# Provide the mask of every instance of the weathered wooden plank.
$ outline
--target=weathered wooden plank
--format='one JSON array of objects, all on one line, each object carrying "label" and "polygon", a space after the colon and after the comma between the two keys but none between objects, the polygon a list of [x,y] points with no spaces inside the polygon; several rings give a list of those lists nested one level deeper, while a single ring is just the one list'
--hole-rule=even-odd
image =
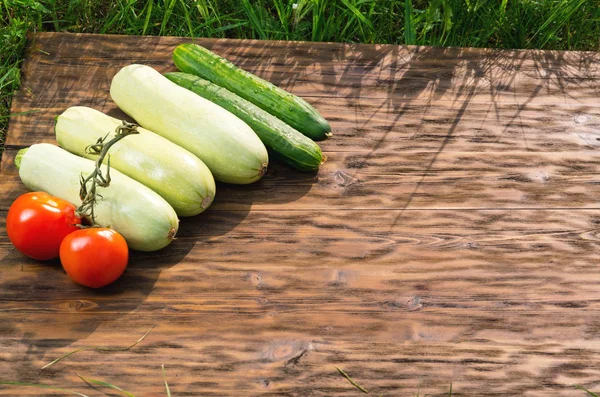
[{"label": "weathered wooden plank", "polygon": [[[600,307],[597,279],[599,210],[561,211],[503,211],[408,211],[398,225],[390,211],[344,211],[286,214],[251,212],[241,220],[237,213],[215,212],[213,222],[203,225],[184,225],[184,237],[156,254],[135,254],[124,279],[107,290],[97,292],[72,284],[57,266],[34,262],[9,249],[5,236],[0,236],[0,254],[4,269],[0,285],[2,344],[10,349],[0,349],[0,368],[10,379],[77,385],[71,374],[84,372],[145,394],[160,393],[159,364],[164,362],[178,395],[223,395],[241,391],[254,395],[352,395],[352,388],[335,372],[334,365],[342,366],[371,390],[390,395],[413,392],[420,380],[421,391],[439,394],[452,382],[457,393],[497,396],[535,389],[538,395],[572,395],[572,383],[596,385],[594,357],[599,349],[593,338],[598,327],[594,314]],[[154,324],[158,324],[144,343],[131,352],[109,355],[90,352],[73,356],[47,373],[35,370],[59,355],[82,345],[127,345]],[[4,389],[8,396],[16,389]],[[354,219],[350,228],[345,219]]]},{"label": "weathered wooden plank", "polygon": [[[261,303],[253,300],[264,292],[289,304],[289,309],[308,306],[326,310],[323,305],[332,304],[337,308],[338,302],[361,300],[369,304],[358,311],[380,311],[385,303],[396,296],[413,295],[451,299],[467,308],[487,300],[542,300],[573,302],[567,306],[596,306],[597,274],[600,210],[470,210],[393,211],[359,210],[315,211],[309,213],[300,210],[294,213],[218,211],[207,213],[204,220],[182,220],[180,238],[166,249],[155,253],[134,253],[128,273],[115,289],[126,294],[115,301],[105,301],[98,310],[117,310],[127,299],[126,286],[133,286],[131,299],[140,300],[139,291],[153,292],[168,305],[186,306],[189,313],[207,310],[206,304],[188,305],[184,302],[212,300],[214,308],[222,307],[228,310],[227,299],[250,299],[250,311],[260,308]],[[45,299],[54,300],[81,295],[94,296],[92,291],[71,284],[57,266],[47,266],[26,258],[11,248],[3,232],[0,236],[4,270],[0,300],[36,301],[27,291],[43,290]],[[543,321],[555,321],[550,316]],[[197,297],[194,291],[203,291]],[[573,315],[586,315],[577,311]]]},{"label": "weathered wooden plank", "polygon": [[[512,72],[518,72],[530,69],[537,70],[542,66],[552,69],[567,70],[575,77],[594,77],[600,70],[595,61],[598,56],[597,52],[532,50],[510,50],[505,49],[420,47],[379,44],[363,44],[329,43],[289,41],[197,38],[118,35],[98,35],[46,32],[41,32],[33,36],[33,42],[29,49],[28,58],[50,42],[55,52],[49,55],[62,59],[70,59],[75,62],[88,60],[103,61],[108,65],[107,58],[130,61],[142,58],[164,61],[163,54],[182,42],[195,42],[230,56],[265,66],[269,59],[278,59],[281,65],[291,65],[298,61],[304,66],[330,59],[337,62],[347,59],[357,66],[377,64],[382,59],[396,67],[406,66],[407,57],[419,52],[437,55],[427,59],[427,63],[443,67],[448,61],[455,62],[458,57],[473,62],[496,63],[496,67]],[[70,51],[69,45],[75,43],[84,51],[76,52]],[[392,58],[386,58],[394,55],[402,57],[405,61],[399,62]],[[274,49],[280,49],[286,56],[274,53]],[[581,75],[582,71],[588,71],[592,74]],[[359,72],[365,75],[365,69]],[[127,47],[127,51],[123,51],[123,47]]]},{"label": "weathered wooden plank", "polygon": [[[572,395],[572,383],[596,385],[594,356],[600,352],[593,338],[597,329],[599,258],[597,228],[600,211],[553,211],[408,211],[397,226],[393,211],[317,212],[307,219],[305,213],[289,214],[251,212],[241,221],[237,214],[215,213],[218,218],[205,227],[185,225],[185,236],[157,254],[136,254],[124,278],[110,289],[97,292],[72,284],[57,266],[41,264],[10,250],[5,236],[0,236],[0,256],[4,267],[0,287],[2,345],[8,349],[0,349],[0,367],[9,379],[62,385],[77,384],[74,373],[110,380],[143,395],[160,393],[160,362],[166,365],[173,390],[180,395],[220,395],[241,392],[253,395],[353,395],[354,391],[335,371],[334,365],[342,366],[371,390],[389,395],[414,392],[421,381],[421,392],[440,394],[452,382],[456,393],[498,396],[536,389],[536,395]],[[77,354],[46,373],[38,368],[61,354],[83,345],[127,345],[153,325],[158,324],[144,343],[130,352],[111,355],[89,352]],[[11,395],[16,389],[4,388],[0,395]],[[353,229],[344,220],[353,219]]]},{"label": "weathered wooden plank", "polygon": [[[139,395],[164,395],[159,364],[165,363],[174,395],[352,396],[358,393],[333,367],[338,364],[375,395],[401,395],[420,394],[445,395],[451,382],[455,395],[502,396],[511,395],[574,396],[573,383],[597,390],[598,320],[598,283],[599,165],[595,151],[598,145],[600,69],[599,54],[219,40],[201,40],[202,44],[311,101],[333,123],[335,137],[321,144],[329,159],[317,174],[299,173],[274,162],[261,182],[248,186],[219,185],[216,203],[204,215],[182,220],[178,240],[157,253],[134,253],[124,278],[105,290],[95,292],[70,282],[57,262],[46,264],[27,259],[10,247],[4,227],[0,227],[0,367],[3,379],[46,383],[86,390],[74,374],[111,381]],[[170,52],[183,38],[39,34],[24,63],[22,90],[16,95],[12,112],[42,110],[13,118],[0,171],[0,225],[4,225],[7,207],[23,189],[12,162],[17,148],[39,142],[52,142],[52,118],[67,106],[84,104],[122,117],[108,98],[110,79],[121,65],[142,61],[162,70],[171,70]],[[47,372],[38,369],[48,361],[81,345],[128,345],[152,325],[156,325],[147,340],[133,350],[112,355],[84,351]],[[0,387],[0,395],[40,395],[39,390]]]},{"label": "weathered wooden plank", "polygon": [[[553,131],[574,130],[575,135],[591,136],[593,142],[598,123],[596,98],[600,92],[598,53],[553,53],[518,51],[514,52],[384,46],[379,49],[369,46],[334,45],[330,51],[317,51],[305,43],[291,44],[287,42],[247,43],[216,40],[199,40],[205,45],[237,62],[242,66],[308,99],[331,121],[335,132],[345,140],[341,145],[367,149],[380,142],[385,132],[399,130],[397,137],[404,141],[417,135],[428,136],[429,132],[420,128],[431,123],[441,126],[464,120],[456,133],[459,137],[462,131],[475,132],[475,139],[488,136],[501,141],[514,133],[519,146],[523,140],[529,151],[526,131],[543,121]],[[51,136],[53,118],[70,105],[88,105],[107,112],[115,109],[108,94],[111,78],[119,68],[133,62],[148,63],[162,71],[174,69],[169,55],[181,39],[132,37],[120,45],[107,36],[84,41],[77,35],[40,34],[23,69],[23,88],[13,101],[13,113],[43,109],[35,114],[16,116],[7,145],[28,145]],[[425,116],[434,108],[449,112],[429,119]],[[545,147],[554,146],[551,137]],[[553,107],[562,108],[557,115]],[[364,130],[371,131],[366,140]],[[384,121],[376,123],[382,115]]]},{"label": "weathered wooden plank", "polygon": [[[441,49],[432,47],[423,53],[416,51],[405,58],[398,67],[398,60],[374,59],[378,62],[367,69],[353,58],[331,59],[314,58],[309,64],[302,64],[286,49],[274,48],[277,57],[284,57],[289,64],[282,64],[269,53],[265,59],[253,58],[249,61],[234,54],[229,54],[217,45],[205,45],[242,67],[291,91],[307,97],[370,98],[386,98],[405,101],[426,100],[443,100],[450,101],[468,93],[475,102],[491,99],[497,102],[565,102],[566,98],[585,100],[585,95],[597,93],[600,75],[591,62],[597,62],[597,55],[589,59],[585,70],[553,70],[550,66],[542,64],[535,65],[532,70],[521,71],[519,66],[513,66],[503,70],[502,65],[486,64],[485,58],[475,61],[464,60],[459,52],[452,62],[444,60],[438,63],[434,58]],[[60,76],[69,71],[105,70],[112,76],[122,67],[131,63],[143,63],[151,65],[162,72],[174,69],[173,63],[167,61],[176,43],[153,58],[141,53],[139,57],[79,58],[62,58],[54,59],[50,56],[40,57],[37,67],[52,65]],[[529,53],[523,53],[524,57],[530,57]],[[528,93],[536,93],[528,98]],[[43,50],[53,51],[51,47]]]},{"label": "weathered wooden plank", "polygon": [[[211,210],[255,210],[280,211],[321,209],[326,210],[353,209],[500,208],[597,208],[600,195],[600,159],[595,152],[488,152],[484,155],[476,152],[410,152],[402,154],[378,151],[373,153],[324,152],[329,157],[318,174],[298,172],[284,165],[273,162],[269,170],[260,182],[247,186],[218,184],[216,199]],[[11,150],[6,153],[3,172],[5,194],[0,199],[0,209],[7,209],[16,197],[26,191],[19,179],[12,161],[15,151]]]},{"label": "weathered wooden plank", "polygon": [[[343,368],[375,395],[410,395],[419,392],[434,395],[447,395],[450,382],[456,395],[476,395],[487,396],[516,395],[535,389],[534,396],[574,396],[573,383],[583,384],[593,389],[598,386],[595,374],[598,369],[592,358],[599,353],[598,346],[583,339],[575,338],[562,346],[555,343],[513,342],[513,333],[494,328],[494,316],[487,319],[491,330],[479,342],[467,343],[460,335],[452,344],[429,339],[431,330],[409,317],[414,313],[405,313],[405,320],[396,322],[396,328],[389,334],[394,340],[384,343],[370,341],[340,339],[335,326],[344,324],[346,316],[333,315],[328,318],[330,325],[313,324],[311,333],[299,334],[293,330],[294,316],[258,320],[240,316],[168,316],[163,324],[157,326],[139,347],[129,352],[114,354],[86,353],[72,356],[49,371],[39,371],[40,367],[58,355],[83,345],[126,345],[149,328],[155,318],[131,313],[116,321],[105,315],[97,316],[106,322],[94,333],[83,336],[76,342],[52,337],[52,329],[44,339],[5,339],[4,343],[16,352],[11,358],[2,350],[0,355],[9,365],[7,375],[25,381],[42,381],[56,385],[81,384],[74,374],[109,380],[139,395],[164,395],[159,366],[164,362],[173,395],[251,395],[306,396],[331,395],[356,396],[360,393],[336,372],[335,365]],[[257,334],[246,333],[229,338],[229,330],[222,325],[242,326],[250,321],[264,323],[266,328]],[[76,326],[81,320],[95,318],[82,313],[75,322],[72,316],[65,316],[65,325]],[[52,314],[41,314],[35,318],[39,330],[45,325]],[[25,389],[2,388],[0,395],[13,395]],[[369,322],[358,322],[356,330],[373,329]],[[3,313],[0,318],[15,321],[19,325],[24,321]],[[278,329],[277,324],[281,325],[290,331]],[[203,332],[204,338],[198,339],[198,332]],[[39,391],[29,391],[31,395],[39,395]],[[379,357],[375,362],[369,357]]]},{"label": "weathered wooden plank", "polygon": [[[52,64],[113,67],[121,62],[132,63],[142,59],[161,66],[168,60],[174,47],[182,42],[196,42],[247,68],[253,68],[259,72],[273,69],[281,78],[277,82],[298,72],[299,78],[308,75],[305,70],[311,67],[327,66],[318,70],[324,76],[344,73],[342,77],[357,77],[362,80],[374,77],[395,77],[395,74],[410,71],[413,77],[426,77],[429,81],[432,75],[439,79],[450,78],[457,74],[444,74],[459,65],[462,69],[455,71],[462,77],[473,68],[481,75],[494,77],[497,81],[503,78],[509,81],[520,75],[542,79],[550,79],[556,76],[574,80],[600,78],[600,69],[597,64],[598,56],[597,52],[574,52],[424,47],[385,45],[375,45],[248,40],[159,37],[121,36],[99,35],[95,37],[49,33],[39,33],[28,57],[40,56],[39,62],[43,64],[52,59]],[[75,44],[83,53],[75,53],[70,49]]]},{"label": "weathered wooden plank", "polygon": [[[368,152],[381,150],[399,152],[437,150],[444,143],[444,151],[511,151],[516,150],[539,151],[573,151],[595,149],[600,146],[600,107],[577,104],[529,104],[519,105],[512,103],[467,104],[460,102],[428,103],[399,105],[384,99],[352,99],[335,98],[311,100],[331,122],[335,133],[333,138],[319,144],[327,151],[345,151]],[[107,96],[97,96],[84,93],[74,94],[68,92],[61,104],[57,104],[54,97],[45,97],[31,107],[43,110],[19,117],[10,135],[9,146],[26,146],[41,142],[54,142],[54,118],[70,106],[90,106],[118,118],[131,120],[114,105]],[[108,84],[98,92],[108,91]],[[544,133],[540,135],[540,125],[544,126]]]}]

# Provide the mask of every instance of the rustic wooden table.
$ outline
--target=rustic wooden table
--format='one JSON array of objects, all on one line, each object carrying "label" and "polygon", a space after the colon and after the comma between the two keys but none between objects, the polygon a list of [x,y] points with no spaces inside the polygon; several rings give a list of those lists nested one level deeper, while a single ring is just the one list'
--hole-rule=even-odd
[{"label": "rustic wooden table", "polygon": [[[168,248],[153,254],[134,254],[125,276],[108,290],[92,291],[70,282],[58,263],[46,264],[27,259],[10,246],[4,226],[7,208],[24,191],[12,161],[17,149],[39,142],[53,142],[53,117],[71,105],[84,105],[122,117],[108,95],[111,78],[121,66],[143,62],[163,72],[174,69],[169,55],[182,38],[133,37],[43,33],[30,42],[22,72],[22,87],[14,98],[12,113],[38,111],[12,118],[2,161],[0,189],[0,379],[56,385],[97,395],[79,380],[76,374],[112,382],[140,396],[164,396],[160,366],[164,363],[173,396],[269,395],[302,396],[357,396],[361,393],[334,369],[342,368],[375,396],[409,396],[416,393],[446,396],[451,382],[455,396],[585,396],[573,384],[599,390],[600,316],[600,156],[600,54],[578,53],[198,39],[200,43],[251,71],[307,99],[331,122],[335,136],[321,144],[329,159],[317,174],[298,172],[273,162],[262,181],[250,186],[218,186],[217,199],[207,213],[181,221],[179,238]],[[127,352],[107,354],[84,351],[44,371],[41,366],[62,354],[85,345],[127,346],[152,327],[156,326],[142,343]],[[0,395],[41,395],[40,390],[0,386]]]}]

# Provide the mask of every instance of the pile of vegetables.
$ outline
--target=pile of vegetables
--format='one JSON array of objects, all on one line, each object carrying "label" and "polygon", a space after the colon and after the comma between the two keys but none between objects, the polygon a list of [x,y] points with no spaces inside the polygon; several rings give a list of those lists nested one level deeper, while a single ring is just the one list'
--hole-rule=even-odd
[{"label": "pile of vegetables", "polygon": [[118,120],[91,108],[77,106],[69,108],[56,118],[55,133],[59,146],[41,143],[19,151],[15,160],[21,180],[31,192],[18,197],[10,207],[7,217],[7,232],[12,244],[24,254],[38,260],[60,259],[64,269],[75,282],[93,288],[103,287],[117,280],[127,268],[129,250],[154,251],[165,247],[176,237],[180,217],[199,215],[209,207],[216,194],[215,180],[226,183],[247,184],[257,181],[266,173],[270,154],[302,172],[316,170],[325,161],[317,141],[331,136],[330,124],[307,102],[240,68],[209,50],[195,44],[181,44],[174,51],[173,60],[180,72],[161,74],[149,66],[135,64],[124,67],[113,78],[110,89],[111,97],[118,107],[135,120],[137,125]]}]

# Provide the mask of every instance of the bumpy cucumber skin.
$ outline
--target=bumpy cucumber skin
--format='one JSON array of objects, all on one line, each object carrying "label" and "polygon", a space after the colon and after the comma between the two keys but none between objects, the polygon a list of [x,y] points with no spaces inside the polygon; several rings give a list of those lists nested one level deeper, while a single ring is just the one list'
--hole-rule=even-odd
[{"label": "bumpy cucumber skin", "polygon": [[266,147],[278,153],[280,158],[291,166],[303,171],[312,171],[318,169],[323,160],[321,149],[316,143],[279,119],[246,100],[226,89],[194,75],[178,72],[164,74],[168,79],[181,86],[223,107],[247,123],[255,132],[263,142]]},{"label": "bumpy cucumber skin", "polygon": [[232,63],[203,47],[190,43],[184,43],[175,48],[172,58],[175,64],[180,71],[198,76],[229,90],[273,115],[308,137],[317,141],[325,139],[331,135],[331,126],[308,102],[236,66]]},{"label": "bumpy cucumber skin", "polygon": [[[173,208],[159,195],[145,186],[114,169],[110,169],[111,182],[107,188],[98,187],[97,191],[101,196],[95,209],[97,224],[102,227],[109,227],[119,232],[127,241],[129,248],[140,251],[155,251],[168,245],[174,238],[178,229],[179,221]],[[22,150],[17,154],[19,161],[17,165],[21,180],[28,189],[34,191],[43,191],[70,202],[77,207],[82,203],[79,196],[80,177],[94,171],[94,161],[79,157],[51,144],[41,143]],[[103,174],[106,175],[106,168],[103,166]]]},{"label": "bumpy cucumber skin", "polygon": [[[129,136],[115,144],[110,151],[111,167],[142,183],[162,196],[175,210],[179,216],[192,216],[203,212],[211,203],[215,195],[215,185],[214,178],[205,164],[193,154],[168,140],[139,126],[137,134]],[[67,109],[55,119],[55,133],[57,141],[61,147],[79,156],[96,160],[97,156],[86,152],[86,148],[108,133],[114,132],[120,121],[94,109],[80,106],[75,106]],[[104,162],[108,162],[108,155]],[[113,138],[112,133],[108,139]]]}]

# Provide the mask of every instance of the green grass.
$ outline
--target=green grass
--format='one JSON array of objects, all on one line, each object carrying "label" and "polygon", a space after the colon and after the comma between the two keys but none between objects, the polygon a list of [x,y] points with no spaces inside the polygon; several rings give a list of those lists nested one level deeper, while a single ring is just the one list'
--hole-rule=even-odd
[{"label": "green grass", "polygon": [[19,87],[19,69],[28,31],[58,31],[71,32],[189,36],[373,43],[411,44],[442,46],[551,49],[564,50],[598,50],[600,33],[600,8],[597,0],[375,0],[151,0],[118,0],[108,1],[86,0],[0,0],[0,139],[0,151],[7,127],[12,92]]}]

